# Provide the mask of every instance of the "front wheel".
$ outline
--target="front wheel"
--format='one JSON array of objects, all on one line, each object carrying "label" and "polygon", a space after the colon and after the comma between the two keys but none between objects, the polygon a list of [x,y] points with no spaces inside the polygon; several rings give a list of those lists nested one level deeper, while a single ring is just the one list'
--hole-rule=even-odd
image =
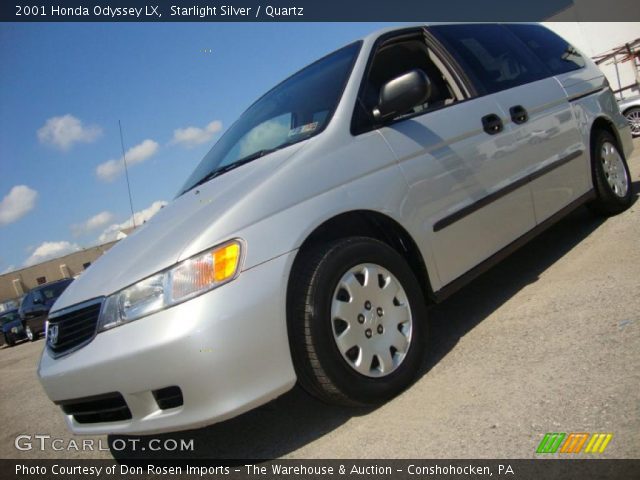
[{"label": "front wheel", "polygon": [[8,333],[7,333],[5,337],[6,344],[10,347],[14,346],[16,342],[15,339],[12,334]]},{"label": "front wheel", "polygon": [[308,392],[327,402],[355,406],[374,405],[385,401],[399,393],[411,383],[418,373],[425,352],[426,304],[417,280],[403,257],[385,243],[365,237],[353,237],[318,246],[307,252],[297,261],[290,284],[289,299],[289,323],[291,346],[299,382]]},{"label": "front wheel", "polygon": [[27,337],[30,342],[34,342],[38,339],[38,335],[32,330],[30,326],[27,325],[25,328],[25,332]]},{"label": "front wheel", "polygon": [[592,172],[596,197],[590,206],[596,213],[607,216],[614,215],[625,210],[631,205],[632,199],[630,173],[625,158],[612,134],[606,131],[595,132],[595,136],[591,154],[592,164]]}]

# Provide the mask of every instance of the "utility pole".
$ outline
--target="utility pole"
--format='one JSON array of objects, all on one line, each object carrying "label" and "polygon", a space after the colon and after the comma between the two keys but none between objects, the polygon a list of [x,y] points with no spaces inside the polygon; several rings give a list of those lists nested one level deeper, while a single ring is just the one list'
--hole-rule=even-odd
[{"label": "utility pole", "polygon": [[122,151],[122,155],[124,164],[128,193],[131,212],[132,223],[134,229],[136,228],[134,211],[133,206],[132,197],[129,178],[128,174],[128,170],[124,145],[123,137],[122,128],[120,120],[119,121],[119,127]]}]

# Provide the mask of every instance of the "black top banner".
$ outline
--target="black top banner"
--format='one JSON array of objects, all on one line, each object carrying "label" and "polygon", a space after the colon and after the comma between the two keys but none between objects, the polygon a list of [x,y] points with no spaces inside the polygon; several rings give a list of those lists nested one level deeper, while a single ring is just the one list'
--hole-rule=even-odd
[{"label": "black top banner", "polygon": [[149,0],[145,2],[134,0],[16,0],[0,4],[0,21],[8,22],[245,22],[316,21],[407,21],[411,22],[438,21],[538,21],[547,20],[570,21],[632,21],[640,18],[640,11],[635,0],[608,0],[604,9],[600,0],[537,0],[533,1],[503,0],[347,0],[168,0]]}]

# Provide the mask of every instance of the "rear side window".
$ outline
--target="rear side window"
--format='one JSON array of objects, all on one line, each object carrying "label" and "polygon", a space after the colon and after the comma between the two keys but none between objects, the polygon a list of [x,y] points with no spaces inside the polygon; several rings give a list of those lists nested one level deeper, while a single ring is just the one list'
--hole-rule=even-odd
[{"label": "rear side window", "polygon": [[585,61],[578,51],[570,44],[553,32],[539,25],[514,24],[505,26],[509,30],[531,49],[553,74],[561,74],[585,67]]},{"label": "rear side window", "polygon": [[531,51],[508,30],[501,25],[479,24],[463,24],[459,25],[442,25],[430,27],[438,38],[458,60],[466,71],[482,86],[487,93],[493,93],[535,81],[546,77],[550,74],[541,61],[532,55]]}]

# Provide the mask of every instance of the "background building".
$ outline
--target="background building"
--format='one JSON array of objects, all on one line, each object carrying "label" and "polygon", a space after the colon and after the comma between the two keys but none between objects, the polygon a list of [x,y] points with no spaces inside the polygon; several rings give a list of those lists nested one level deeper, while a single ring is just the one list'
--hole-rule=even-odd
[{"label": "background building", "polygon": [[42,263],[0,275],[0,302],[19,298],[37,285],[65,278],[71,278],[80,274],[117,242],[113,241],[108,243],[88,248],[57,258],[46,261]]}]

